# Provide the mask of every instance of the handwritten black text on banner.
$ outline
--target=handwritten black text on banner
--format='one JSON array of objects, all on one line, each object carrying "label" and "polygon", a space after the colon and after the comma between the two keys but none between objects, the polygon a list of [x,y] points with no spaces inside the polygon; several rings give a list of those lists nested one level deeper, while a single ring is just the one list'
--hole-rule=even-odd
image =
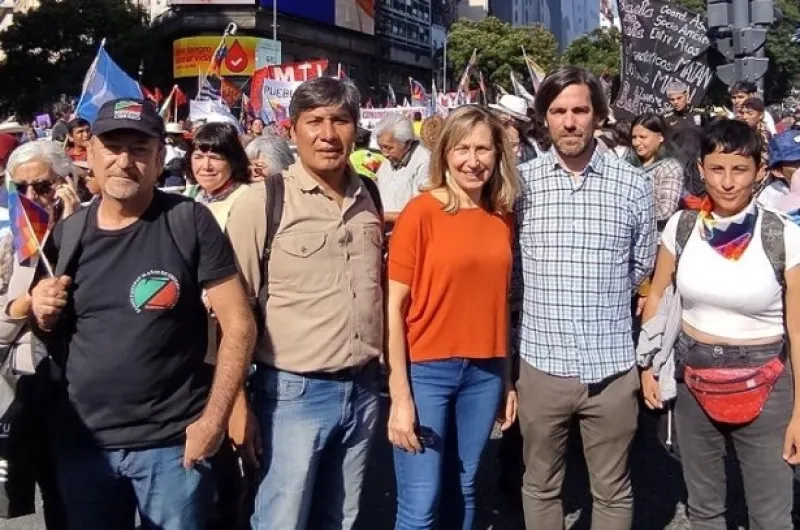
[{"label": "handwritten black text on banner", "polygon": [[705,17],[679,7],[673,4],[656,0],[618,0],[622,27],[623,67],[619,94],[613,106],[614,115],[618,119],[630,119],[645,112],[659,112],[669,107],[666,90],[671,81],[683,81],[689,88],[690,101],[694,106],[700,103],[713,77],[713,70],[707,65],[706,54],[709,44]]}]

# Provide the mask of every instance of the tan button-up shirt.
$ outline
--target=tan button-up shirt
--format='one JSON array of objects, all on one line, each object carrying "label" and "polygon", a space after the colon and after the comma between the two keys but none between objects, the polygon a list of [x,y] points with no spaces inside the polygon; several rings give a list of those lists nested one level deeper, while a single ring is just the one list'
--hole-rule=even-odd
[{"label": "tan button-up shirt", "polygon": [[227,229],[249,296],[260,307],[265,307],[265,336],[260,339],[255,353],[258,361],[279,369],[298,373],[329,372],[362,365],[380,355],[383,341],[383,308],[381,268],[381,222],[376,208],[358,176],[352,171],[341,209],[298,161],[284,172],[285,198],[282,219],[273,243],[266,286],[258,292],[262,277],[262,257],[267,228],[265,185],[256,185],[238,200],[231,211]]}]

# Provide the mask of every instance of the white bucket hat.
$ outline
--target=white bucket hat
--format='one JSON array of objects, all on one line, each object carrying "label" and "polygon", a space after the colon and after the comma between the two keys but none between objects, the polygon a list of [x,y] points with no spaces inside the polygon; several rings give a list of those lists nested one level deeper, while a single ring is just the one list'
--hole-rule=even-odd
[{"label": "white bucket hat", "polygon": [[497,104],[489,104],[490,108],[511,116],[514,118],[524,122],[529,122],[530,120],[527,116],[528,105],[525,99],[514,95],[507,94],[502,96]]}]

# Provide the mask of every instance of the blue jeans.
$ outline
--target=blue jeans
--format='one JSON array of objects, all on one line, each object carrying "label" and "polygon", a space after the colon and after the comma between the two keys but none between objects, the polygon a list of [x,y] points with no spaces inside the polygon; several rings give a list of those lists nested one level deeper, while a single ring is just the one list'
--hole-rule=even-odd
[{"label": "blue jeans", "polygon": [[[395,448],[394,459],[397,484],[397,518],[395,530],[420,530],[433,528],[442,491],[448,492],[441,500],[443,506],[439,511],[445,520],[439,520],[439,528],[472,530],[475,508],[475,478],[483,451],[489,440],[503,392],[504,359],[477,360],[451,359],[447,360],[412,363],[410,367],[410,382],[420,428],[425,438],[425,446],[422,453],[414,455]],[[456,474],[459,484],[442,488],[443,476],[448,479]]]},{"label": "blue jeans", "polygon": [[87,446],[60,446],[56,448],[57,476],[67,512],[69,528],[84,530],[133,530],[135,526],[135,514],[138,507],[143,530],[205,530],[213,512],[215,488],[211,468],[207,462],[199,463],[190,471],[183,467],[184,446],[180,445],[146,450],[108,450]]},{"label": "blue jeans", "polygon": [[253,406],[261,428],[263,444],[262,477],[257,493],[255,510],[251,520],[252,530],[348,530],[353,527],[358,511],[368,454],[378,418],[379,387],[378,382],[378,363],[373,363],[351,379],[313,378],[261,366],[251,380]]}]

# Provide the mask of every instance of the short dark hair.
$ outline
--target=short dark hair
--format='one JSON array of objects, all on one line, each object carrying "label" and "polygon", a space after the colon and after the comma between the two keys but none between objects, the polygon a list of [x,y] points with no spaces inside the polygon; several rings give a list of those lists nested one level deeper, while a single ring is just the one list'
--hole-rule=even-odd
[{"label": "short dark hair", "polygon": [[700,148],[700,161],[702,162],[707,155],[717,152],[728,154],[736,154],[753,159],[758,167],[762,161],[762,141],[758,134],[744,122],[738,120],[720,119],[708,125],[702,138]]},{"label": "short dark hair", "polygon": [[630,122],[623,120],[617,120],[611,127],[611,136],[616,146],[620,146],[631,147],[632,142],[631,139],[632,126]]},{"label": "short dark hair", "polygon": [[418,111],[415,111],[413,115],[413,120],[416,121],[421,121],[422,119],[422,113]]},{"label": "short dark hair", "polygon": [[588,86],[594,114],[603,121],[609,116],[609,108],[604,89],[598,78],[590,72],[581,68],[568,66],[562,67],[547,75],[536,94],[535,107],[537,114],[545,118],[548,110],[552,103],[564,89],[572,85],[583,85]]},{"label": "short dark hair", "polygon": [[259,117],[256,117],[252,120],[251,125],[251,126],[257,121],[261,122],[263,126],[264,124],[265,126],[265,120]]},{"label": "short dark hair", "polygon": [[755,84],[751,82],[747,81],[740,81],[735,83],[730,90],[730,94],[742,93],[749,94],[753,94],[757,92],[757,88]]},{"label": "short dark hair", "polygon": [[752,97],[747,99],[743,102],[741,106],[743,109],[747,109],[752,110],[758,112],[764,112],[766,107],[762,99],[756,97]]},{"label": "short dark hair", "polygon": [[90,122],[83,118],[78,117],[69,121],[68,126],[68,130],[71,135],[75,129],[83,127],[91,126]]},{"label": "short dark hair", "polygon": [[654,113],[645,113],[636,117],[630,125],[631,129],[636,126],[640,126],[645,128],[652,132],[659,133],[666,137],[668,130],[668,126],[664,118]]},{"label": "short dark hair", "polygon": [[357,88],[350,82],[328,77],[319,77],[303,83],[294,91],[289,107],[289,114],[292,122],[296,123],[302,113],[321,107],[340,106],[344,108],[350,116],[354,124],[358,124],[360,116],[360,94]]},{"label": "short dark hair", "polygon": [[239,182],[249,182],[249,161],[245,151],[239,139],[239,133],[233,125],[226,123],[209,123],[202,126],[195,134],[185,156],[187,175],[190,181],[195,182],[191,161],[192,156],[195,151],[210,152],[222,155],[230,165],[232,170],[232,180]]}]

